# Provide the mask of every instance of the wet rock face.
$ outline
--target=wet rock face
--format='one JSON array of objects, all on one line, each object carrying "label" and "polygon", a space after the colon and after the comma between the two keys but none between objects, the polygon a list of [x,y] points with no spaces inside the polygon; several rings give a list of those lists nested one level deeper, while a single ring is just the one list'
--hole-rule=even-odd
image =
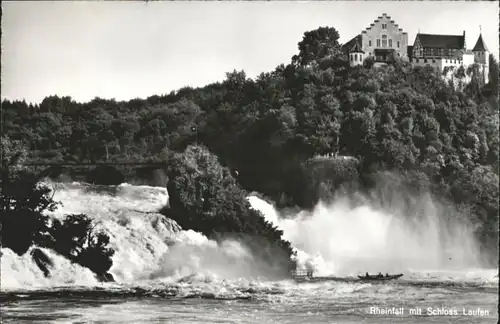
[{"label": "wet rock face", "polygon": [[[34,248],[30,253],[32,258],[35,263],[43,273],[45,277],[50,277],[51,271],[54,267],[54,264],[50,257],[46,255],[43,251],[38,248]],[[112,274],[108,272],[104,273],[96,273],[97,279],[101,282],[114,282],[115,280]]]},{"label": "wet rock face", "polygon": [[170,234],[179,232],[183,229],[181,227],[176,221],[166,217],[163,215],[158,213],[154,213],[154,214],[147,215],[150,217],[152,226],[159,233],[164,235],[161,236],[167,236],[167,234]]},{"label": "wet rock face", "polygon": [[41,250],[37,248],[36,248],[31,251],[31,256],[32,258],[35,263],[44,274],[45,278],[50,276],[50,271],[53,267],[53,261]]},{"label": "wet rock face", "polygon": [[100,274],[96,274],[97,279],[101,282],[115,282],[115,280],[112,274],[108,272]]}]

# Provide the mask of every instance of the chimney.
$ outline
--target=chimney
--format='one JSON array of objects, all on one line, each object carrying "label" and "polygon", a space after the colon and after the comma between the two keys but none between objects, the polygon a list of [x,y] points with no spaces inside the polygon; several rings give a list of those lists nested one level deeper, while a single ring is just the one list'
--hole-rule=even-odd
[{"label": "chimney", "polygon": [[466,40],[465,29],[463,32],[463,49],[466,50]]}]

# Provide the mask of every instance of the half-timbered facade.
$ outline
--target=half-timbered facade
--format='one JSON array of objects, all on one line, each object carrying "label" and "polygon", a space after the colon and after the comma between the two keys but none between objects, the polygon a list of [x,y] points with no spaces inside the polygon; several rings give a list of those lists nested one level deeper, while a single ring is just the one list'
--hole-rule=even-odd
[{"label": "half-timbered facade", "polygon": [[414,42],[412,49],[412,57],[437,57],[460,58],[463,53],[466,49],[465,34],[465,30],[462,35],[444,35],[424,34],[418,33]]}]

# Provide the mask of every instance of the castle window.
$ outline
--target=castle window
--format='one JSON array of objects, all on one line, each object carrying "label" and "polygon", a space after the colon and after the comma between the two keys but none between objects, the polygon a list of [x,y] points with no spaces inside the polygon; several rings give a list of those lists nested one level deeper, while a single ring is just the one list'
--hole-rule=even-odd
[{"label": "castle window", "polygon": [[436,62],[435,59],[432,59],[432,63],[435,63]]},{"label": "castle window", "polygon": [[387,47],[387,35],[382,35],[382,47],[385,47],[383,48]]},{"label": "castle window", "polygon": [[354,54],[354,61],[357,61],[358,59],[358,55],[356,54]]},{"label": "castle window", "polygon": [[369,56],[371,56],[371,52],[369,52]]},{"label": "castle window", "polygon": [[400,46],[400,41],[397,41],[397,48],[401,47]]},{"label": "castle window", "polygon": [[400,53],[398,51],[397,56],[400,57]]},{"label": "castle window", "polygon": [[389,39],[389,47],[392,47],[392,39]]},{"label": "castle window", "polygon": [[380,47],[380,39],[377,39],[377,47]]},{"label": "castle window", "polygon": [[387,29],[387,24],[382,24],[382,29]]},{"label": "castle window", "polygon": [[371,48],[372,44],[372,41],[370,39],[369,41],[369,45]]},{"label": "castle window", "polygon": [[427,58],[424,58],[424,63],[427,63]]}]

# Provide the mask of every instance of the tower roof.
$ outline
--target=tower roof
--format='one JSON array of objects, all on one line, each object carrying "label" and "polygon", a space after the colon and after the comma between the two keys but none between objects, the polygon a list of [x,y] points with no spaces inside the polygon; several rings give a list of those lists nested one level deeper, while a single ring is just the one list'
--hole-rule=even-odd
[{"label": "tower roof", "polygon": [[488,51],[488,50],[483,40],[482,35],[483,34],[480,34],[478,39],[472,51],[479,51],[483,52],[484,51]]}]

